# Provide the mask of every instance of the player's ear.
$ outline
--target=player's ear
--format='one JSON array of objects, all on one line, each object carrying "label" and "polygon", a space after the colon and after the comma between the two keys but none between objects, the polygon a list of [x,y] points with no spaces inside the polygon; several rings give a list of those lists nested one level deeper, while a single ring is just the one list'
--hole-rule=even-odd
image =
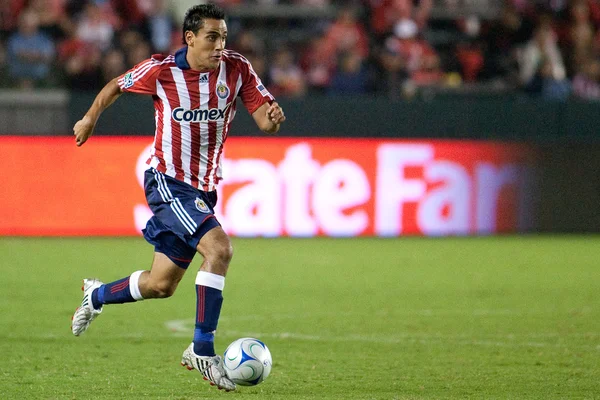
[{"label": "player's ear", "polygon": [[195,37],[194,33],[191,31],[186,31],[185,33],[185,37],[187,45],[189,46],[193,46]]}]

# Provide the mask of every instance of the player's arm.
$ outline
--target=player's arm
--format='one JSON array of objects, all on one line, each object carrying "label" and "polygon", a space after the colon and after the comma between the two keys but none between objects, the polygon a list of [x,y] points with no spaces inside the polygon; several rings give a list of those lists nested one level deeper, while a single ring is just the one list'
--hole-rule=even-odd
[{"label": "player's arm", "polygon": [[251,114],[259,128],[264,132],[273,134],[278,132],[280,128],[280,124],[284,122],[286,118],[282,109],[277,102],[270,103],[266,102]]},{"label": "player's arm", "polygon": [[115,78],[105,85],[103,89],[99,92],[92,105],[83,118],[76,123],[73,129],[77,146],[83,145],[93,133],[96,124],[102,112],[110,106],[122,93],[117,81],[119,80]]}]

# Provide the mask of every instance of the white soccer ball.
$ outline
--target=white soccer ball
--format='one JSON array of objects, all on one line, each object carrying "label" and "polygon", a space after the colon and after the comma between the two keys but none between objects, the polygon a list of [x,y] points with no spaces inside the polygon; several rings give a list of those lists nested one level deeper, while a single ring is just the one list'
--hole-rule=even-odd
[{"label": "white soccer ball", "polygon": [[258,384],[265,380],[270,374],[272,366],[272,358],[269,350],[263,342],[254,338],[240,338],[230,344],[225,351],[224,356],[224,367],[230,379],[238,385],[245,386],[253,386]]}]

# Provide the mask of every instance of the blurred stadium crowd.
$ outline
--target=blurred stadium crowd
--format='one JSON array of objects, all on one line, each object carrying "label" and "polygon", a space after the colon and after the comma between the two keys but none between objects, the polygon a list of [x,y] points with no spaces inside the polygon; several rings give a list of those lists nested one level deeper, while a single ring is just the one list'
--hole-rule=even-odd
[{"label": "blurred stadium crowd", "polygon": [[[314,93],[337,94],[379,93],[392,97],[408,97],[423,87],[451,90],[520,91],[550,99],[583,98],[600,100],[600,0],[362,0],[350,1],[328,0],[219,0],[230,16],[228,47],[239,51],[249,58],[257,72],[276,96],[299,97]],[[0,8],[0,87],[28,89],[42,86],[97,91],[108,81],[154,53],[170,53],[181,47],[181,22],[186,9],[197,2],[183,0],[1,0]],[[488,13],[469,12],[483,9]]]}]

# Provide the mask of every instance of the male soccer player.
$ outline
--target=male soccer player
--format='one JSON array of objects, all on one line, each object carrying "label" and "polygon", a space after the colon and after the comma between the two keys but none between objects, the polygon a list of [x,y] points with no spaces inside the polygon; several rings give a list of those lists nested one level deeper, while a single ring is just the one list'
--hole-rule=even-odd
[{"label": "male soccer player", "polygon": [[186,13],[183,25],[183,41],[186,46],[170,56],[155,55],[109,83],[101,90],[86,115],[73,126],[77,146],[83,145],[92,134],[100,114],[124,92],[152,95],[154,100],[156,128],[153,147],[148,162],[149,168],[145,173],[145,194],[153,215],[143,231],[144,237],[156,249],[150,271],[137,271],[122,279],[106,284],[95,279],[84,279],[84,299],[72,318],[72,333],[79,337],[101,312],[104,304],[117,304],[171,296],[197,251],[204,259],[196,278],[197,310],[193,341],[183,353],[182,365],[200,371],[206,380],[220,389],[235,390],[235,385],[227,376],[220,356],[216,355],[213,342],[222,304],[225,278],[232,255],[232,243],[213,214],[217,200],[216,187],[221,178],[221,158],[224,144],[236,111],[235,99],[239,96],[261,130],[271,134],[277,132],[285,118],[283,111],[266,89],[246,58],[236,52],[225,49],[227,30],[224,12],[213,4],[193,6]]}]

